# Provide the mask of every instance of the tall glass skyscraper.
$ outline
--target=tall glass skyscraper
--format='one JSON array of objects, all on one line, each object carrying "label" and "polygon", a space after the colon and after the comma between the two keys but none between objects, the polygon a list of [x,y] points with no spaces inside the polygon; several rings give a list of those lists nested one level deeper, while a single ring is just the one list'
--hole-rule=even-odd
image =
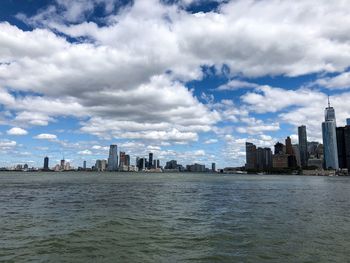
[{"label": "tall glass skyscraper", "polygon": [[331,107],[329,101],[328,102],[328,106],[325,110],[325,120],[322,124],[322,128],[323,142],[324,148],[325,168],[328,169],[328,168],[335,169],[339,169],[338,156],[337,144],[336,133],[336,125],[335,112],[333,107]]},{"label": "tall glass skyscraper", "polygon": [[108,160],[108,171],[114,171],[118,170],[118,158],[117,145],[110,145],[109,155]]},{"label": "tall glass skyscraper", "polygon": [[303,126],[298,127],[298,138],[299,144],[300,162],[302,167],[304,167],[308,165],[308,154],[307,139],[306,126],[302,125]]}]

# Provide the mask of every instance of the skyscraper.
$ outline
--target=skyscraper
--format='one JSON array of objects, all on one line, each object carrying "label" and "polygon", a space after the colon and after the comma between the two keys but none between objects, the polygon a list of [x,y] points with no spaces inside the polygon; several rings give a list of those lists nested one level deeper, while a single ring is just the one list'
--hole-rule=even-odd
[{"label": "skyscraper", "polygon": [[251,143],[247,142],[246,143],[246,169],[257,169],[257,150],[255,145]]},{"label": "skyscraper", "polygon": [[338,160],[339,168],[342,169],[347,168],[346,159],[345,139],[344,133],[345,127],[337,127],[336,130],[337,147],[338,155]]},{"label": "skyscraper", "polygon": [[119,167],[124,167],[122,166],[126,165],[126,156],[125,152],[121,152],[120,150],[119,157]]},{"label": "skyscraper", "polygon": [[291,155],[293,155],[294,154],[292,145],[291,140],[292,139],[288,136],[285,141],[286,149],[286,154]]},{"label": "skyscraper", "polygon": [[45,171],[49,170],[49,158],[46,156],[44,159],[44,163],[43,170],[47,170]]},{"label": "skyscraper", "polygon": [[212,172],[216,172],[216,164],[214,163],[212,163]]},{"label": "skyscraper", "polygon": [[151,169],[153,165],[153,153],[149,153],[148,168]]},{"label": "skyscraper", "polygon": [[118,168],[118,158],[117,145],[110,145],[108,161],[108,170],[111,171],[116,171]]},{"label": "skyscraper", "polygon": [[283,154],[284,152],[284,145],[282,143],[278,142],[274,145],[274,152],[275,156],[277,154]]},{"label": "skyscraper", "polygon": [[339,169],[338,156],[337,144],[336,133],[336,124],[335,113],[334,108],[330,106],[330,103],[328,99],[328,106],[325,110],[325,120],[322,124],[322,131],[324,151],[325,164],[325,168],[328,169]]},{"label": "skyscraper", "polygon": [[307,166],[308,160],[308,148],[307,139],[306,126],[302,125],[303,126],[298,127],[298,134],[299,146],[300,162],[302,167],[303,167]]},{"label": "skyscraper", "polygon": [[83,169],[86,170],[86,161],[84,159],[83,164]]}]

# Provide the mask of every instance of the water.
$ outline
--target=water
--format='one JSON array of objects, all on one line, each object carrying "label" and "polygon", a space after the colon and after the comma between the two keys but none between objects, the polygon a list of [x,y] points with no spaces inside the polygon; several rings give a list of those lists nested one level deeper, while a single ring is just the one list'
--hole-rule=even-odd
[{"label": "water", "polygon": [[350,262],[350,178],[332,177],[266,176],[232,176],[193,174],[117,174],[103,173],[0,173],[0,261],[17,262]]}]

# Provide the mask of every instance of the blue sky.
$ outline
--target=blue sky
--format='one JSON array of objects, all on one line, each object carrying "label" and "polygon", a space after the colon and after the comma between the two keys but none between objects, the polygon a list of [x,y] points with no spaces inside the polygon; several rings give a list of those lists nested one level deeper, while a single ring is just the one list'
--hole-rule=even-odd
[{"label": "blue sky", "polygon": [[136,156],[145,157],[151,150],[163,165],[167,160],[176,159],[183,164],[198,162],[206,164],[216,161],[218,167],[243,165],[245,160],[244,143],[248,140],[260,146],[269,147],[288,136],[297,144],[297,126],[306,124],[309,140],[320,140],[323,114],[329,94],[336,111],[338,125],[343,125],[350,114],[349,98],[350,30],[349,6],[343,1],[319,1],[317,7],[312,0],[294,2],[271,0],[200,1],[192,0],[165,1],[87,0],[70,1],[66,0],[37,1],[2,0],[0,11],[0,156],[0,167],[23,163],[40,167],[46,155],[50,157],[50,166],[55,165],[63,156],[77,168],[85,160],[92,166],[96,159],[107,159],[109,144],[115,143],[135,161]]}]

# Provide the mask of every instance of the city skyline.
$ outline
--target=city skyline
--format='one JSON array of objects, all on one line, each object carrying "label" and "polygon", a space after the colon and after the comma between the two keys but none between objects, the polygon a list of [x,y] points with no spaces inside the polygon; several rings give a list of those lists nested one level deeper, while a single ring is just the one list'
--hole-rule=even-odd
[{"label": "city skyline", "polygon": [[[134,162],[137,156],[147,158],[150,151],[165,165],[167,161],[176,160],[180,163],[203,163],[209,168],[213,162],[219,168],[245,165],[245,142],[249,141],[262,148],[272,148],[277,141],[283,142],[290,135],[292,145],[305,135],[298,127],[306,126],[308,140],[322,142],[322,124],[328,95],[332,105],[336,110],[338,126],[344,126],[349,115],[350,57],[347,24],[350,7],[341,1],[320,1],[317,6],[311,0],[298,3],[275,1],[139,1],[82,0],[73,2],[61,0],[39,1],[23,1],[20,6],[13,1],[3,0],[0,12],[0,103],[1,107],[0,126],[0,167],[26,163],[30,166],[42,167],[44,157],[48,156],[53,163],[59,163],[63,156],[74,167],[82,166],[84,161],[89,168],[98,160],[108,158],[109,145],[115,144]],[[305,153],[299,157],[305,159]]]}]

